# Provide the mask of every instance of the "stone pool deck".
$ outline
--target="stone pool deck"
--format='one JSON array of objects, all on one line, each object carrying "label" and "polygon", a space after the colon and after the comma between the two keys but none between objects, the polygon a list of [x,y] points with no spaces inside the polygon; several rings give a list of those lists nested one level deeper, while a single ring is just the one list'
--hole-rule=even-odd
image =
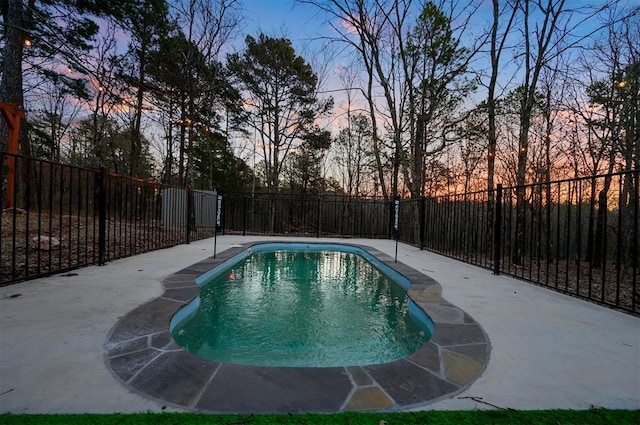
[{"label": "stone pool deck", "polygon": [[208,361],[192,355],[176,344],[168,330],[170,322],[175,313],[199,294],[199,288],[194,281],[197,277],[226,260],[257,244],[246,243],[189,266],[163,279],[164,295],[131,311],[116,324],[105,346],[106,363],[116,377],[132,390],[173,406],[207,412],[252,413],[318,412],[407,410],[460,392],[476,379],[485,368],[489,355],[489,342],[481,326],[463,311],[441,297],[441,287],[436,281],[374,248],[364,245],[357,245],[406,277],[412,283],[408,295],[431,317],[436,329],[428,343],[406,358],[384,364],[343,367],[260,367]]},{"label": "stone pool deck", "polygon": [[[592,406],[613,408],[640,409],[640,319],[504,276],[495,276],[489,271],[400,244],[397,260],[442,284],[442,297],[474,319],[484,331],[490,342],[490,355],[485,369],[470,385],[424,404],[395,400],[391,394],[384,394],[398,405],[416,409],[463,410],[481,408],[547,409],[552,408],[586,409]],[[163,281],[192,264],[205,260],[213,255],[213,240],[206,240],[112,262],[105,267],[90,267],[63,274],[0,288],[0,412],[27,413],[132,412],[191,410],[174,403],[164,402],[152,394],[144,395],[130,383],[124,384],[107,363],[118,356],[107,343],[129,313],[164,295]],[[319,239],[323,242],[343,242],[370,246],[392,257],[396,243],[386,240]],[[217,242],[219,253],[234,245],[273,239],[222,235]],[[174,348],[159,334],[146,343],[161,350]],[[363,376],[380,384],[371,372]],[[361,376],[349,376],[358,383]],[[357,387],[371,388],[365,383]]]}]

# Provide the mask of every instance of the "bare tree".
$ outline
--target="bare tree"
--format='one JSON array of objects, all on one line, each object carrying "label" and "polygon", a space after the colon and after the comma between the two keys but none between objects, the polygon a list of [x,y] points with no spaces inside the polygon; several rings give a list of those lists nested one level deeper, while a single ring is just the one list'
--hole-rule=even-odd
[{"label": "bare tree", "polygon": [[403,70],[402,77],[406,82],[404,98],[408,99],[405,112],[408,130],[402,129],[408,140],[407,147],[402,149],[401,164],[405,182],[412,197],[417,198],[424,195],[424,187],[428,176],[425,171],[425,159],[443,150],[457,139],[454,131],[463,118],[456,118],[456,114],[463,101],[475,88],[475,81],[468,72],[469,63],[477,52],[480,42],[470,48],[465,47],[462,42],[471,16],[476,9],[477,5],[470,3],[458,7],[455,2],[447,11],[444,2],[438,3],[428,2],[424,6],[414,26],[410,28],[404,46],[399,47],[400,63]]},{"label": "bare tree", "polygon": [[498,77],[501,69],[501,61],[503,53],[508,48],[507,41],[511,33],[517,14],[519,0],[505,1],[501,10],[499,0],[492,0],[492,24],[490,32],[490,54],[491,72],[487,90],[486,112],[488,121],[487,136],[488,143],[487,162],[487,189],[488,193],[487,210],[487,246],[490,252],[492,250],[493,236],[494,206],[495,201],[494,188],[497,139],[498,139],[496,121],[497,109],[496,105]]},{"label": "bare tree", "polygon": [[[634,8],[631,12],[619,18],[620,11],[612,10],[607,20],[610,24],[605,35],[597,41],[590,62],[596,57],[605,67],[597,74],[593,73],[586,90],[589,102],[587,111],[577,111],[583,123],[587,126],[588,139],[586,148],[595,169],[600,162],[605,162],[609,173],[617,169],[621,171],[637,170],[640,166],[640,132],[638,128],[640,117],[640,33],[638,28],[640,8]],[[631,247],[637,247],[639,242],[632,240],[639,236],[633,232],[633,211],[637,206],[638,192],[637,181],[631,173],[624,177],[619,205],[622,221],[621,233],[625,235],[621,255],[622,264],[630,264],[632,259],[637,257],[637,253],[631,252]],[[588,255],[594,267],[600,267],[604,250],[603,245],[605,238],[605,216],[609,207],[607,200],[612,178],[608,174],[596,197],[595,181],[592,187],[592,202],[597,203],[598,207],[594,238],[588,249]]]},{"label": "bare tree", "polygon": [[480,178],[486,170],[485,168],[483,152],[486,150],[486,125],[484,121],[485,115],[476,109],[471,111],[456,133],[460,141],[456,147],[457,154],[456,157],[460,164],[461,173],[463,178],[463,189],[465,193],[474,190],[482,190],[484,184],[480,184]]},{"label": "bare tree", "polygon": [[[172,3],[172,13],[185,36],[186,41],[198,49],[183,49],[176,53],[183,56],[181,62],[184,67],[183,73],[186,77],[184,84],[184,98],[177,102],[179,110],[179,119],[181,123],[179,173],[181,181],[189,186],[193,186],[193,151],[196,134],[195,129],[197,124],[212,125],[211,123],[199,123],[201,110],[208,107],[219,108],[212,99],[202,95],[202,88],[196,77],[201,60],[206,67],[218,66],[221,49],[236,35],[242,20],[240,13],[240,4],[238,0],[180,0]],[[230,129],[226,128],[223,132],[228,135]],[[183,159],[186,153],[186,168]]]},{"label": "bare tree", "polygon": [[348,196],[362,196],[365,192],[365,182],[368,171],[373,165],[372,161],[371,138],[371,129],[370,122],[367,116],[363,114],[358,114],[350,118],[348,126],[342,129],[339,133],[334,143],[335,161],[339,167],[338,173],[342,178],[342,184]]},{"label": "bare tree", "polygon": [[[399,159],[400,155],[401,110],[398,103],[403,100],[398,97],[397,58],[398,41],[394,36],[394,26],[400,35],[410,11],[411,1],[400,2],[392,0],[373,1],[363,0],[301,0],[301,2],[314,5],[326,13],[330,18],[330,24],[338,35],[338,40],[345,43],[353,49],[363,65],[366,75],[366,86],[361,91],[368,105],[368,110],[372,127],[373,151],[376,163],[378,181],[383,195],[386,199],[396,194],[398,190]],[[380,120],[381,115],[389,124],[389,131],[392,136],[393,162],[392,181],[390,185],[386,181],[383,162],[384,139],[381,135]],[[376,103],[376,86],[379,86],[384,96],[386,108],[382,111]],[[337,21],[331,21],[331,17]]]},{"label": "bare tree", "polygon": [[556,58],[573,48],[599,29],[586,34],[577,30],[590,21],[607,8],[607,4],[597,8],[581,6],[575,9],[567,8],[565,0],[548,0],[544,1],[522,0],[519,3],[519,12],[523,18],[520,32],[522,39],[522,96],[519,114],[518,154],[516,180],[516,238],[512,258],[513,264],[521,264],[524,250],[525,190],[527,164],[528,160],[530,130],[532,119],[532,111],[535,105],[542,70]]},{"label": "bare tree", "polygon": [[80,112],[83,104],[78,101],[78,96],[85,97],[86,93],[82,84],[78,84],[75,90],[71,90],[56,77],[50,79],[42,81],[33,92],[34,101],[30,104],[37,110],[31,120],[31,147],[33,155],[37,157],[44,157],[52,161],[60,162],[62,157],[62,145],[68,138],[69,130]]},{"label": "bare tree", "polygon": [[[340,130],[332,145],[334,170],[335,174],[340,178],[342,186],[348,196],[359,196],[368,191],[365,187],[365,181],[369,176],[369,172],[374,170],[373,160],[371,126],[368,116],[357,105],[357,100],[359,76],[356,64],[351,64],[341,69],[340,76],[341,87],[346,96],[346,102],[340,106],[345,112],[338,117],[344,120],[344,124]],[[369,191],[373,188],[369,187]]]},{"label": "bare tree", "polygon": [[[337,39],[352,48],[363,66],[366,80],[362,93],[367,103],[372,129],[373,149],[380,186],[384,197],[396,196],[400,190],[401,176],[413,196],[420,196],[424,190],[426,157],[442,149],[449,123],[438,121],[445,113],[450,117],[456,95],[447,96],[458,81],[464,77],[464,71],[475,51],[462,49],[461,40],[469,18],[475,9],[474,2],[428,2],[389,0],[301,0],[327,13],[331,25],[338,35]],[[391,163],[391,182],[386,183],[384,154],[388,151]],[[429,131],[435,130],[438,136],[435,141]],[[458,95],[465,92],[460,83]],[[455,20],[457,27],[451,26]]]},{"label": "bare tree", "polygon": [[209,61],[218,59],[222,48],[226,45],[237,35],[242,19],[240,12],[240,2],[236,0],[178,0],[172,2],[172,14],[176,19],[179,25],[183,30],[187,39],[198,47],[203,56]]},{"label": "bare tree", "polygon": [[120,167],[119,162],[115,160],[115,148],[109,135],[109,118],[113,116],[116,108],[129,109],[130,99],[119,96],[120,91],[115,70],[117,62],[117,53],[116,26],[108,25],[104,30],[104,35],[99,41],[94,50],[92,60],[86,60],[86,66],[93,77],[89,82],[90,99],[88,102],[90,125],[88,138],[91,145],[91,149],[97,160],[97,165],[107,165],[111,162],[113,172],[125,172]]}]

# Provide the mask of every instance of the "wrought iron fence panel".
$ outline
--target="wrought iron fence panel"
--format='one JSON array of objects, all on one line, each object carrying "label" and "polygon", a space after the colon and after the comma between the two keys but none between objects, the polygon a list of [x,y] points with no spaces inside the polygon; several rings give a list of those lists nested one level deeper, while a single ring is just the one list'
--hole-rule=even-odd
[{"label": "wrought iron fence panel", "polygon": [[640,295],[637,290],[640,270],[638,223],[638,183],[640,170],[600,176],[533,184],[520,187],[499,187],[495,197],[499,202],[489,204],[489,192],[447,195],[422,199],[421,227],[411,225],[418,200],[404,201],[407,206],[400,233],[400,240],[428,250],[484,267],[562,292],[640,315]]},{"label": "wrought iron fence panel", "polygon": [[[554,290],[640,315],[638,283],[640,271],[639,201],[638,193],[640,170],[513,187],[498,186],[495,190],[402,200],[399,211],[399,241],[535,283]],[[0,285],[66,271],[213,236],[216,232],[218,193],[175,187],[108,173],[104,170],[87,169],[0,152],[2,185],[0,232]],[[356,238],[393,238],[394,202],[378,198],[353,198],[336,195],[300,194],[228,193],[223,198],[220,231],[231,234],[279,235]]]},{"label": "wrought iron fence panel", "polygon": [[[69,166],[13,155],[11,159],[14,174],[12,190],[4,190],[0,201],[2,208],[2,218],[0,226],[0,282],[4,283],[52,273],[65,271],[93,263],[96,257],[97,245],[93,236],[96,230],[94,216],[94,186],[92,170]],[[8,159],[6,154],[1,154],[3,164]],[[7,196],[8,192],[13,193],[10,200]]]},{"label": "wrought iron fence panel", "polygon": [[224,210],[225,232],[236,234],[275,235],[324,236],[383,238],[389,237],[389,202],[379,199],[350,198],[345,196],[327,195],[308,195],[257,193],[252,194],[238,193],[225,194],[225,206]]},{"label": "wrought iron fence panel", "polygon": [[[0,152],[0,161],[11,164],[12,179],[6,179],[8,170],[3,167],[2,172],[3,189],[0,198],[0,285],[22,281],[113,260],[212,236],[215,232],[216,193],[212,191],[187,190],[109,173],[104,170],[89,169]],[[169,193],[183,193],[182,203],[176,199],[162,203]],[[7,188],[7,180],[14,182]]]}]

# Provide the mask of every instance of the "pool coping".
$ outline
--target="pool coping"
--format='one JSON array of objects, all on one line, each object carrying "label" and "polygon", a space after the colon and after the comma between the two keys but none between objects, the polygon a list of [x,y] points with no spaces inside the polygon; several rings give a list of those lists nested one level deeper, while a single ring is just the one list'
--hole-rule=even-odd
[{"label": "pool coping", "polygon": [[414,409],[460,393],[481,375],[489,361],[490,341],[482,328],[470,315],[443,299],[441,285],[430,277],[369,246],[349,243],[340,244],[363,249],[411,281],[409,297],[430,316],[435,326],[433,337],[416,352],[402,359],[384,364],[350,367],[271,367],[249,366],[203,360],[189,353],[176,344],[169,331],[169,324],[174,314],[199,295],[199,288],[195,281],[197,277],[252,246],[280,241],[239,244],[166,277],[162,282],[165,290],[161,296],[139,306],[118,320],[109,333],[103,352],[107,367],[122,384],[132,391],[171,406],[193,411],[217,413],[289,413],[306,412],[329,413],[345,411],[401,411]]}]

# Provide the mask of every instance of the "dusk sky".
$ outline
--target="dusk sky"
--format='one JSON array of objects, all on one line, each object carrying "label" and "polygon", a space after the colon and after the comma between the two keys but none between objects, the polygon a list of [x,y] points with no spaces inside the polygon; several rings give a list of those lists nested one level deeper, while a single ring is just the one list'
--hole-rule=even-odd
[{"label": "dusk sky", "polygon": [[326,31],[324,23],[324,16],[320,14],[311,6],[296,3],[292,0],[244,0],[243,3],[246,28],[244,32],[253,36],[261,32],[273,36],[281,36],[285,35],[294,42],[303,42],[320,35],[320,31]]},{"label": "dusk sky", "polygon": [[[306,4],[301,4],[293,0],[241,0],[244,22],[237,48],[241,49],[244,45],[244,39],[246,35],[256,36],[261,32],[274,37],[285,37],[290,39],[297,50],[311,41],[331,34],[332,30],[327,24],[325,14],[313,6]],[[491,1],[485,0],[475,12],[471,22],[472,26],[471,31],[467,31],[467,35],[477,34],[490,22],[492,14],[492,6]],[[587,10],[586,5],[601,5],[607,0],[567,0],[565,8],[577,10]],[[640,0],[620,0],[615,4],[622,9],[632,7],[639,4]],[[576,13],[575,21],[580,21],[581,17]],[[589,26],[584,26],[585,31],[589,30]],[[321,47],[321,41],[316,44]]]},{"label": "dusk sky", "polygon": [[[245,46],[244,40],[247,35],[258,36],[261,32],[272,37],[284,37],[290,39],[297,54],[303,56],[316,70],[316,65],[324,60],[320,52],[331,50],[334,54],[337,49],[345,47],[343,46],[326,47],[327,40],[322,38],[332,33],[332,29],[326,22],[326,17],[324,13],[309,5],[299,3],[292,0],[243,0],[243,26],[240,37],[234,43],[233,49],[242,50]],[[325,91],[325,96],[331,94],[336,101],[337,108],[342,102],[342,94],[334,92],[340,88],[336,69],[349,59],[333,59],[331,66],[334,71],[327,74],[321,90]]]},{"label": "dusk sky", "polygon": [[[238,36],[232,43],[229,50],[240,51],[244,49],[246,35],[258,36],[261,32],[272,37],[284,37],[290,39],[297,54],[305,58],[317,72],[319,67],[328,65],[321,79],[321,92],[325,96],[333,95],[338,110],[345,110],[343,85],[339,79],[344,70],[353,68],[353,52],[342,43],[327,44],[327,36],[333,35],[333,30],[327,23],[325,13],[310,5],[297,2],[293,0],[241,0],[243,20]],[[484,0],[473,15],[470,26],[465,32],[463,43],[470,47],[487,27],[492,18],[492,1]],[[582,12],[588,13],[587,4],[596,5],[602,4],[605,0],[567,0],[566,9],[574,9],[573,23],[579,22],[583,19]],[[518,71],[508,57],[503,60],[503,79],[506,89],[516,81],[513,77]],[[471,67],[480,71],[488,69],[487,56],[480,53],[472,63]],[[622,9],[632,7],[640,0],[618,0],[617,7]],[[592,25],[598,25],[598,21],[592,21],[588,24],[583,23],[577,26],[581,32],[588,33],[593,29]],[[485,96],[480,90],[470,96],[468,101],[472,104]],[[357,104],[362,103],[357,99],[352,100]],[[421,2],[415,1],[416,6]]]}]

